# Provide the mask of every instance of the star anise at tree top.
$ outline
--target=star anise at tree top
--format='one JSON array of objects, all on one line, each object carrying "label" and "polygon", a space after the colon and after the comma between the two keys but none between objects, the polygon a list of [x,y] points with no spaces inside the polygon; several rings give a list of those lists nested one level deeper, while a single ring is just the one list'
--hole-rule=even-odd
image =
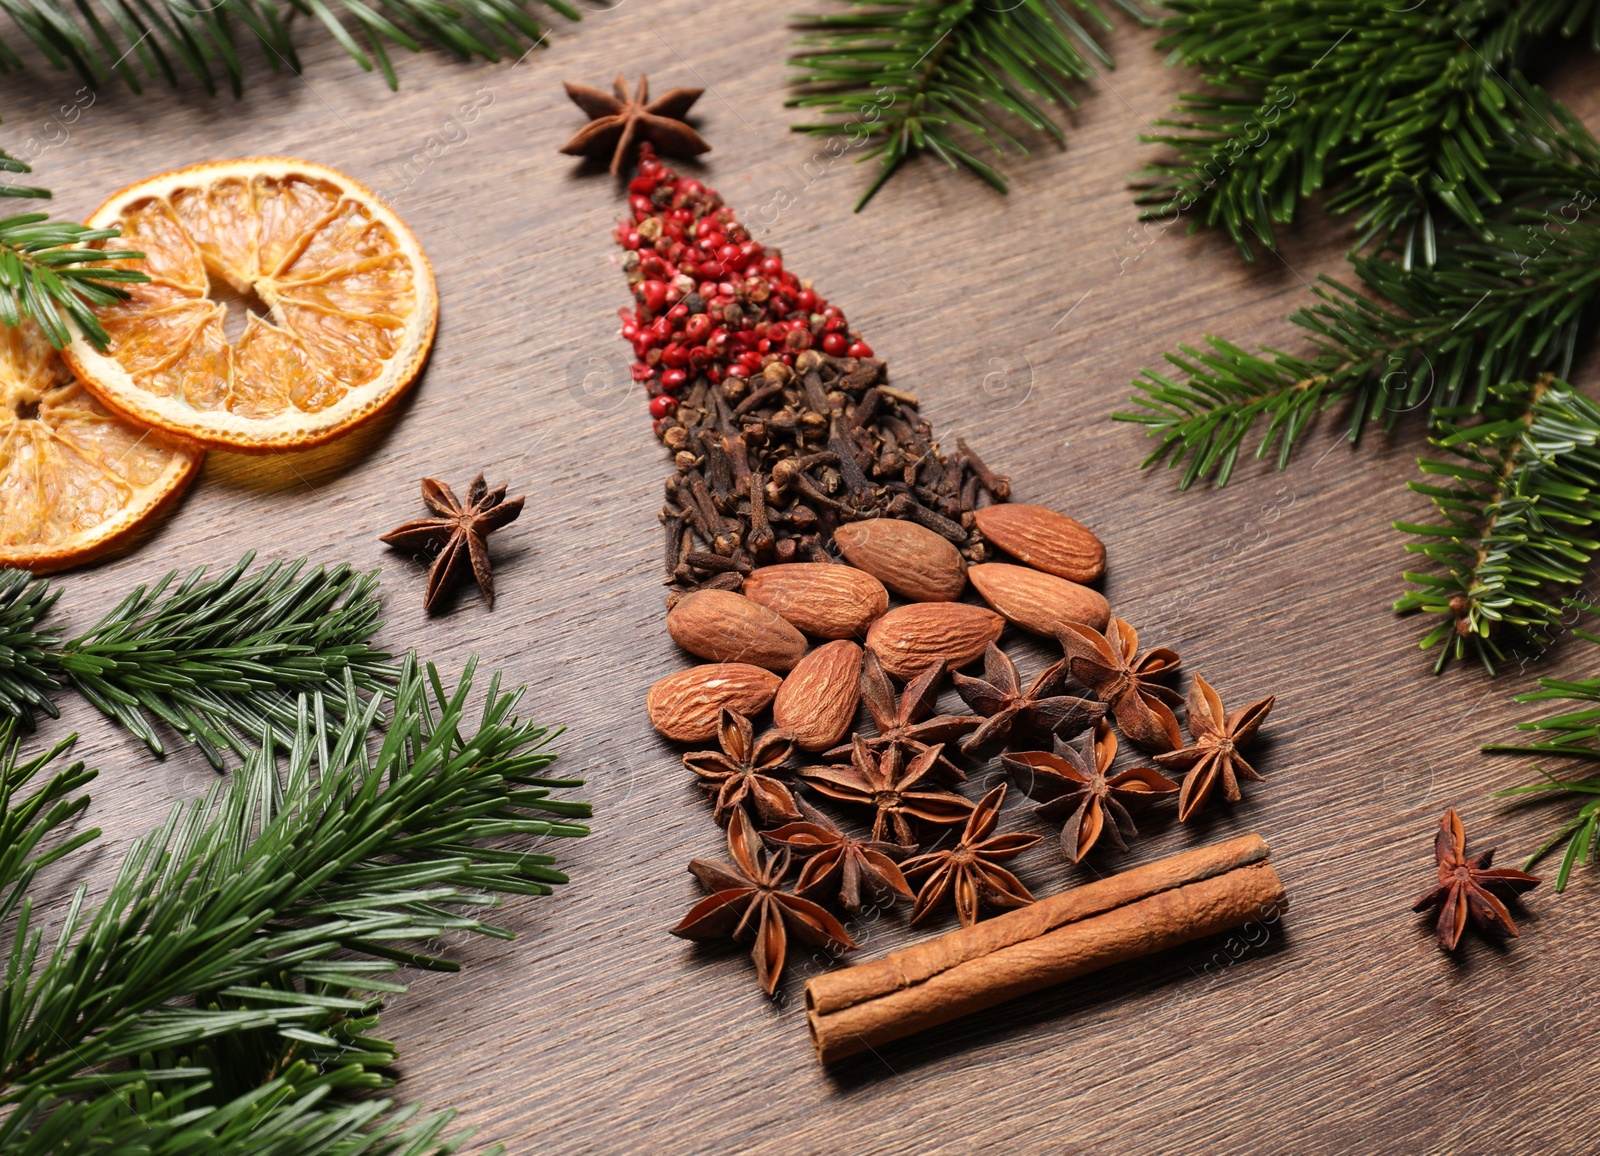
[{"label": "star anise at tree top", "polygon": [[986,716],[985,721],[962,741],[962,750],[967,753],[989,742],[1002,742],[1020,733],[1042,738],[1058,732],[1074,735],[1098,722],[1106,712],[1105,704],[1071,696],[1052,694],[1066,674],[1066,658],[1042,671],[1024,692],[1015,664],[992,642],[986,650],[984,678],[980,679],[954,672],[952,676],[960,697],[978,714]]},{"label": "star anise at tree top", "polygon": [[1219,783],[1228,802],[1238,802],[1242,797],[1238,782],[1240,778],[1261,782],[1261,777],[1237,749],[1251,741],[1273,706],[1275,698],[1271,696],[1227,714],[1215,690],[1197,674],[1189,696],[1187,725],[1194,742],[1191,746],[1155,756],[1155,762],[1164,769],[1187,771],[1179,796],[1179,821],[1185,821],[1204,804]]},{"label": "star anise at tree top", "polygon": [[755,739],[752,724],[744,715],[724,707],[719,716],[718,738],[721,751],[690,752],[683,755],[683,764],[701,778],[701,785],[715,791],[714,818],[721,825],[727,825],[732,812],[747,804],[753,805],[759,822],[767,825],[802,818],[789,787],[773,776],[792,754],[794,742],[788,734],[774,729]]},{"label": "star anise at tree top", "polygon": [[1437,934],[1440,945],[1447,951],[1456,949],[1469,919],[1482,931],[1518,938],[1519,933],[1503,900],[1531,889],[1541,882],[1540,878],[1519,870],[1506,868],[1491,869],[1494,848],[1490,848],[1471,858],[1466,857],[1464,828],[1456,811],[1451,807],[1441,820],[1435,843],[1439,885],[1424,894],[1414,903],[1413,910],[1419,912],[1439,907]]},{"label": "star anise at tree top", "polygon": [[689,158],[710,151],[712,147],[683,119],[704,90],[684,88],[673,89],[650,102],[647,78],[641,74],[637,93],[632,95],[622,74],[614,80],[614,95],[585,85],[565,82],[566,93],[592,120],[559,150],[566,155],[611,156],[610,170],[613,176],[621,175],[632,151],[646,141],[663,154]]},{"label": "star anise at tree top", "polygon": [[470,483],[465,506],[458,500],[448,485],[434,478],[424,478],[420,484],[424,501],[439,517],[412,520],[381,536],[380,540],[396,549],[419,552],[438,550],[429,572],[424,599],[424,611],[432,613],[447,592],[473,575],[490,609],[494,601],[494,587],[486,540],[488,535],[516,520],[524,507],[524,496],[505,501],[506,486],[489,490],[481,473]]},{"label": "star anise at tree top", "polygon": [[783,968],[790,933],[806,945],[851,951],[858,946],[835,917],[818,904],[782,889],[791,861],[787,849],[769,857],[741,807],[732,810],[726,834],[731,864],[700,860],[691,861],[688,868],[710,894],[693,907],[672,933],[682,938],[698,940],[755,938],[752,954],[761,988],[770,996],[775,991]]},{"label": "star anise at tree top", "polygon": [[912,892],[895,860],[916,852],[916,846],[860,839],[845,833],[825,817],[801,803],[804,819],[762,834],[769,846],[785,848],[797,855],[807,857],[795,886],[796,893],[837,898],[843,908],[852,913],[860,913],[863,895],[875,902],[892,902],[898,897],[912,899]]},{"label": "star anise at tree top", "polygon": [[846,802],[873,807],[876,811],[871,838],[886,841],[891,830],[896,841],[902,844],[918,844],[913,819],[941,826],[965,821],[974,804],[962,796],[924,783],[943,750],[940,745],[925,748],[907,764],[901,748],[892,744],[875,756],[862,736],[855,735],[850,765],[814,767],[801,772],[801,778],[824,794]]},{"label": "star anise at tree top", "polygon": [[1138,834],[1128,807],[1178,792],[1178,785],[1150,767],[1134,767],[1109,778],[1107,774],[1117,753],[1117,738],[1104,720],[1093,731],[1085,732],[1077,748],[1055,736],[1052,752],[1025,752],[1001,756],[1016,783],[1032,798],[1043,803],[1035,812],[1048,820],[1064,822],[1061,838],[1062,850],[1073,863],[1080,862],[1104,832],[1119,849],[1127,849],[1125,840]]},{"label": "star anise at tree top", "polygon": [[936,908],[947,895],[951,896],[963,927],[977,923],[981,906],[1016,908],[1036,901],[1023,882],[1000,864],[1039,842],[1040,836],[1017,833],[993,834],[1007,787],[1002,783],[983,798],[969,817],[959,842],[953,847],[918,856],[900,865],[907,875],[928,874],[918,893],[909,922],[914,926]]},{"label": "star anise at tree top", "polygon": [[[877,733],[864,739],[870,751],[880,753],[891,747],[898,747],[908,757],[922,753],[932,744],[945,744],[972,731],[985,721],[979,716],[943,715],[928,717],[934,708],[944,667],[942,662],[933,664],[911,679],[897,698],[894,685],[875,652],[869,648],[865,652],[860,682],[861,696],[873,720]],[[964,782],[965,774],[941,754],[934,769],[950,782]],[[839,758],[849,754],[853,745],[851,743],[826,751],[824,757]]]},{"label": "star anise at tree top", "polygon": [[1112,616],[1103,635],[1087,625],[1067,622],[1057,636],[1066,654],[1068,674],[1107,704],[1121,732],[1142,749],[1154,752],[1167,751],[1182,745],[1177,720],[1168,704],[1181,701],[1177,692],[1157,681],[1177,671],[1180,657],[1169,649],[1156,649],[1138,657],[1136,630],[1124,620]]}]

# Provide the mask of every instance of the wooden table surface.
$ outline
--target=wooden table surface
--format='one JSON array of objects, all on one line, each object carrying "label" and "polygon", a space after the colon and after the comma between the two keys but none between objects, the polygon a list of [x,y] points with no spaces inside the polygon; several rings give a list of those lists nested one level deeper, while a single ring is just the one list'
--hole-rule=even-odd
[{"label": "wooden table surface", "polygon": [[[1448,803],[1513,862],[1554,823],[1554,811],[1509,808],[1486,792],[1532,777],[1518,760],[1479,755],[1479,743],[1508,740],[1532,672],[1430,674],[1416,623],[1389,614],[1407,559],[1389,521],[1426,508],[1402,487],[1413,471],[1415,428],[1348,449],[1329,427],[1309,439],[1287,474],[1248,464],[1226,490],[1178,493],[1172,475],[1137,469],[1149,446],[1137,428],[1109,421],[1138,369],[1209,331],[1243,341],[1296,342],[1285,320],[1318,273],[1340,271],[1344,233],[1314,212],[1276,255],[1245,264],[1219,236],[1139,235],[1125,178],[1155,153],[1135,138],[1193,78],[1164,68],[1148,34],[1123,25],[1110,40],[1120,66],[1084,92],[1067,148],[1008,160],[1009,197],[927,160],[912,164],[859,216],[850,210],[870,174],[786,129],[785,32],[768,5],[662,0],[598,9],[516,64],[464,65],[433,53],[401,60],[398,94],[348,64],[317,30],[303,25],[304,77],[252,68],[244,97],[105,90],[64,135],[48,125],[77,82],[42,70],[4,80],[0,144],[31,156],[60,213],[78,220],[123,183],[191,162],[248,154],[295,154],[342,168],[387,195],[421,238],[437,270],[443,310],[431,367],[394,420],[326,452],[258,459],[213,455],[193,492],[141,549],[65,581],[64,616],[86,625],[136,580],[254,550],[383,568],[388,642],[457,665],[472,651],[529,685],[528,713],[569,728],[559,749],[597,807],[593,837],[557,848],[575,881],[554,897],[510,906],[517,942],[461,944],[462,975],[420,978],[384,1017],[403,1054],[403,1098],[448,1107],[514,1151],[1025,1152],[1573,1152],[1590,1149],[1597,879],[1581,870],[1568,894],[1533,893],[1521,941],[1502,949],[1475,939],[1452,960],[1408,904],[1430,882],[1432,828]],[[1150,639],[1173,645],[1234,704],[1278,695],[1247,802],[1190,829],[1159,817],[1128,854],[1095,863],[1103,872],[1248,830],[1268,839],[1294,907],[1263,944],[1206,971],[1226,942],[1215,940],[1076,982],[824,1074],[807,1041],[798,983],[817,963],[800,957],[777,1003],[760,996],[745,952],[701,949],[665,934],[699,894],[683,863],[723,851],[705,804],[642,711],[646,686],[686,663],[664,634],[657,513],[666,462],[630,384],[615,311],[630,302],[609,231],[621,203],[612,182],[554,151],[584,119],[561,92],[562,78],[604,84],[619,69],[648,72],[656,86],[703,85],[704,176],[795,269],[842,306],[950,444],[959,432],[1015,479],[1017,497],[1061,508],[1097,529],[1110,551],[1107,596]],[[500,603],[491,614],[469,597],[448,618],[424,618],[420,570],[383,549],[375,535],[419,511],[415,483],[425,473],[463,483],[480,468],[529,496],[523,519],[496,539]],[[211,777],[186,751],[159,762],[70,700],[84,755],[103,769],[91,816],[109,832],[92,868],[103,878],[123,845]],[[1019,874],[1045,894],[1094,876],[1066,865],[1051,839],[1020,862]],[[899,916],[859,929],[865,959],[913,939]],[[1558,643],[1544,673],[1592,671],[1593,651]],[[1587,71],[1563,63],[1555,87],[1592,114]]]}]

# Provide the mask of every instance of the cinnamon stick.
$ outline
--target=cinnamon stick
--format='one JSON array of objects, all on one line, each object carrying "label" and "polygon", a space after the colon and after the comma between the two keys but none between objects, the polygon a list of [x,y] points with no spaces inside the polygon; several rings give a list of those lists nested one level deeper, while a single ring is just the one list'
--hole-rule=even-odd
[{"label": "cinnamon stick", "polygon": [[1268,859],[1269,847],[1259,836],[1249,835],[1176,855],[1054,896],[870,962],[815,977],[805,985],[809,1027],[820,1061],[825,1064],[1114,964],[1145,956],[1241,925],[1254,918],[1273,918],[1287,906],[1284,887]]}]

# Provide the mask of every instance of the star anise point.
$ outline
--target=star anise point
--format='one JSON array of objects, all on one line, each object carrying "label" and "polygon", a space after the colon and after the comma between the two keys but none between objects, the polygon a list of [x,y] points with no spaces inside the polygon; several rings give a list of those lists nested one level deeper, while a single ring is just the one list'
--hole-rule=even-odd
[{"label": "star anise point", "polygon": [[917,856],[900,865],[907,875],[927,874],[916,897],[909,923],[915,925],[927,917],[946,896],[951,896],[962,926],[970,926],[978,921],[981,907],[1015,908],[1034,902],[1034,896],[1016,876],[1000,864],[1039,842],[1041,836],[1016,833],[994,834],[1007,785],[1003,783],[989,792],[973,809],[955,846]]},{"label": "star anise point", "polygon": [[683,119],[704,89],[673,88],[651,102],[647,77],[640,75],[637,91],[631,94],[624,77],[619,74],[613,83],[614,96],[585,85],[564,82],[568,96],[592,119],[559,149],[564,155],[609,156],[612,176],[621,176],[635,150],[646,144],[662,154],[691,158],[711,150],[711,146]]},{"label": "star anise point", "polygon": [[786,960],[788,936],[793,934],[806,945],[848,951],[858,946],[838,920],[820,905],[782,887],[791,862],[788,849],[769,856],[741,808],[733,812],[726,833],[731,864],[695,859],[688,868],[709,894],[692,908],[671,933],[692,940],[754,937],[752,955],[761,989],[770,996],[775,992]]},{"label": "star anise point", "polygon": [[424,596],[424,611],[434,614],[447,594],[470,576],[476,581],[488,607],[493,608],[495,592],[487,541],[489,535],[518,519],[524,506],[525,496],[506,500],[504,485],[489,490],[480,472],[468,487],[466,503],[460,502],[447,484],[435,478],[424,478],[421,483],[423,501],[437,516],[412,520],[379,537],[392,548],[426,554],[434,552]]},{"label": "star anise point", "polygon": [[1469,858],[1465,853],[1465,832],[1460,816],[1450,807],[1441,819],[1435,842],[1438,884],[1417,899],[1411,910],[1418,912],[1439,908],[1436,932],[1440,946],[1447,951],[1455,951],[1469,921],[1482,932],[1516,939],[1520,934],[1505,902],[1538,885],[1542,879],[1514,868],[1491,868],[1493,847]]}]

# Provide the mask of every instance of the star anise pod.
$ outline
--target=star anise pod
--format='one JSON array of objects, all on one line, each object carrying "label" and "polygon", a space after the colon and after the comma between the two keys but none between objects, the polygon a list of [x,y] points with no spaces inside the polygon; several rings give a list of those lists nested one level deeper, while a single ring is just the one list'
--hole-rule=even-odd
[{"label": "star anise pod", "polygon": [[567,94],[592,120],[559,149],[566,155],[611,156],[610,170],[613,176],[621,175],[633,149],[646,142],[664,154],[689,158],[712,150],[710,145],[682,119],[702,94],[703,89],[676,88],[650,102],[647,78],[641,74],[636,94],[631,94],[622,74],[614,80],[614,95],[586,85],[565,82]]},{"label": "star anise pod", "polygon": [[842,907],[853,914],[861,912],[863,895],[877,903],[893,903],[898,896],[909,900],[914,897],[896,861],[918,850],[914,845],[901,845],[880,841],[859,839],[844,832],[824,816],[801,803],[804,819],[762,834],[768,846],[781,847],[806,858],[795,887],[797,893],[837,899]]},{"label": "star anise pod", "polygon": [[824,794],[842,801],[876,808],[871,839],[885,841],[892,828],[895,841],[906,845],[919,843],[912,820],[943,826],[965,821],[974,804],[954,792],[923,784],[942,752],[942,745],[926,747],[907,764],[900,746],[891,745],[874,755],[863,736],[855,735],[849,765],[813,767],[800,773],[805,782]]},{"label": "star anise pod", "polygon": [[1491,848],[1471,858],[1466,857],[1464,827],[1456,811],[1451,807],[1441,819],[1435,843],[1439,885],[1421,896],[1414,904],[1413,911],[1421,912],[1438,906],[1437,934],[1440,945],[1449,952],[1457,947],[1469,919],[1482,931],[1515,938],[1519,933],[1503,900],[1532,889],[1541,882],[1540,878],[1519,870],[1506,868],[1490,869],[1495,849]]},{"label": "star anise pod", "polygon": [[918,893],[909,922],[914,926],[924,918],[950,894],[963,927],[977,923],[981,906],[1016,908],[1036,901],[1023,882],[1000,864],[1039,842],[1041,836],[1016,833],[993,834],[1007,787],[1003,782],[982,799],[969,817],[959,842],[953,847],[914,857],[901,865],[907,875],[928,874]]},{"label": "star anise pod", "polygon": [[775,991],[784,965],[789,933],[809,946],[853,950],[857,945],[837,919],[817,903],[782,889],[792,858],[787,850],[768,857],[741,807],[732,810],[726,835],[732,864],[700,860],[691,861],[688,868],[710,894],[693,907],[671,934],[691,940],[742,939],[754,933],[752,956],[761,988],[770,996]]},{"label": "star anise pod", "polygon": [[[910,680],[897,697],[892,681],[874,651],[866,649],[860,680],[861,695],[878,733],[865,739],[869,749],[879,753],[891,747],[899,747],[905,755],[921,755],[932,744],[945,744],[972,731],[985,721],[979,716],[943,715],[928,717],[934,708],[945,664],[936,662]],[[965,774],[941,754],[936,762],[936,770],[947,782],[965,782]],[[824,757],[840,758],[850,753],[853,744],[845,744],[826,751]]]},{"label": "star anise pod", "polygon": [[526,497],[505,500],[506,486],[489,490],[481,472],[469,485],[466,505],[460,502],[446,483],[429,477],[421,481],[422,499],[439,517],[412,520],[381,536],[380,540],[396,549],[420,552],[438,550],[429,572],[424,599],[424,611],[432,613],[446,592],[465,581],[469,575],[474,576],[489,608],[494,603],[494,587],[486,540],[488,535],[518,519]]},{"label": "star anise pod", "polygon": [[1056,733],[1075,734],[1096,724],[1106,713],[1105,704],[1076,697],[1052,694],[1066,674],[1066,658],[1042,671],[1024,692],[1015,663],[992,642],[986,650],[984,677],[980,679],[954,672],[952,676],[958,693],[971,709],[986,717],[983,723],[962,741],[961,750],[968,753],[990,742],[1003,742],[1020,733],[1041,737]]},{"label": "star anise pod", "polygon": [[718,824],[726,826],[733,811],[751,804],[760,823],[767,825],[802,818],[790,789],[773,775],[793,753],[794,740],[784,731],[770,730],[756,740],[749,718],[724,706],[719,715],[718,738],[721,751],[690,752],[683,755],[683,765],[700,777],[701,785],[715,791],[714,818]]},{"label": "star anise pod", "polygon": [[1179,819],[1184,822],[1203,805],[1220,781],[1224,797],[1230,802],[1238,802],[1242,796],[1237,780],[1263,781],[1261,777],[1236,749],[1250,742],[1274,705],[1275,697],[1271,696],[1227,714],[1216,691],[1197,674],[1188,699],[1187,725],[1193,741],[1191,746],[1154,756],[1155,762],[1164,769],[1187,771],[1179,797]]},{"label": "star anise pod", "polygon": [[1142,749],[1155,752],[1172,750],[1182,744],[1177,719],[1168,705],[1182,700],[1177,692],[1157,681],[1177,670],[1180,656],[1168,649],[1155,649],[1138,656],[1136,630],[1124,620],[1112,616],[1104,634],[1079,623],[1066,623],[1057,636],[1065,652],[1068,674],[1106,703],[1121,732]]},{"label": "star anise pod", "polygon": [[1102,720],[1093,731],[1086,731],[1076,747],[1055,735],[1052,752],[1040,751],[1002,755],[1002,762],[1025,793],[1042,804],[1035,812],[1046,820],[1064,822],[1061,836],[1062,850],[1073,863],[1080,862],[1104,832],[1119,849],[1126,850],[1126,839],[1138,835],[1129,808],[1179,791],[1179,785],[1150,767],[1135,767],[1108,777],[1107,773],[1116,757],[1118,742],[1108,723]]}]

